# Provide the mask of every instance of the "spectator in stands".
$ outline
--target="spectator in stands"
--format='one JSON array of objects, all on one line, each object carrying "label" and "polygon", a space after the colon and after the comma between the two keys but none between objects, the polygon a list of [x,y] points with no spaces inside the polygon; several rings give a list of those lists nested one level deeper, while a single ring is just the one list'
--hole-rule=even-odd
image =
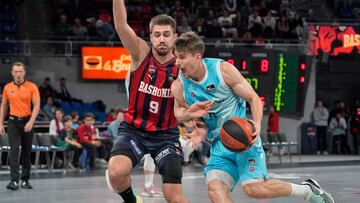
[{"label": "spectator in stands", "polygon": [[54,118],[56,108],[53,103],[53,98],[49,96],[46,100],[46,104],[42,107],[42,110],[46,116],[49,120],[53,120]]},{"label": "spectator in stands", "polygon": [[334,106],[332,110],[331,110],[329,114],[328,122],[329,124],[331,120],[336,117],[337,112],[340,112],[341,110],[340,106],[340,102],[341,101],[338,100],[334,101]]},{"label": "spectator in stands", "polygon": [[58,97],[63,101],[75,101],[83,103],[82,102],[82,100],[72,97],[67,88],[66,81],[66,79],[62,77],[61,79],[60,77],[60,83],[59,87],[60,89]]},{"label": "spectator in stands", "polygon": [[79,126],[79,114],[75,111],[71,113],[72,123],[72,127],[74,130],[78,130],[77,129]]},{"label": "spectator in stands", "polygon": [[290,37],[290,32],[289,21],[286,15],[282,15],[280,18],[280,19],[277,23],[277,34],[280,38],[289,39]]},{"label": "spectator in stands", "polygon": [[295,30],[298,23],[298,20],[296,18],[296,12],[290,11],[289,14],[289,38],[292,39],[297,39],[296,30]]},{"label": "spectator in stands", "polygon": [[243,7],[242,5],[240,12],[241,10],[242,15],[246,18],[247,18],[251,15],[252,11],[251,4],[249,0],[245,0],[245,3]]},{"label": "spectator in stands", "polygon": [[344,121],[348,122],[350,118],[350,112],[345,102],[344,101],[340,101],[340,111],[342,115],[342,117],[346,120]]},{"label": "spectator in stands", "polygon": [[204,21],[204,23],[205,29],[210,26],[212,26],[214,18],[215,19],[217,20],[215,14],[213,10],[209,10],[207,15],[199,19],[203,19]]},{"label": "spectator in stands", "polygon": [[186,9],[186,15],[190,23],[192,23],[198,18],[199,14],[199,10],[198,6],[197,6],[195,1],[191,1],[190,5],[191,6]]},{"label": "spectator in stands", "polygon": [[259,9],[259,15],[263,18],[267,15],[268,15],[269,10],[270,11],[267,6],[267,3],[265,1],[261,1]]},{"label": "spectator in stands", "polygon": [[259,11],[255,9],[253,9],[253,11],[249,17],[248,20],[248,29],[251,33],[253,37],[257,37],[261,35],[263,31],[263,25],[261,16],[259,16]]},{"label": "spectator in stands", "polygon": [[166,4],[165,0],[160,0],[160,2],[156,4],[154,9],[155,11],[155,13],[156,15],[161,14],[165,14],[169,15],[170,13],[170,7],[169,9],[167,2]]},{"label": "spectator in stands", "polygon": [[295,33],[297,37],[297,39],[302,40],[300,41],[304,41],[309,38],[308,34],[309,35],[305,27],[306,27],[305,23],[298,13],[297,15],[296,13],[297,17],[296,15],[297,22],[298,22],[296,27],[295,29]]},{"label": "spectator in stands", "polygon": [[121,108],[120,108],[116,110],[116,120],[112,121],[109,125],[108,127],[109,137],[110,137],[114,140],[115,140],[118,134],[118,130],[121,123],[124,119],[124,110]]},{"label": "spectator in stands", "polygon": [[74,151],[74,156],[72,162],[68,164],[70,168],[78,168],[79,166],[79,157],[81,152],[81,148],[82,148],[81,144],[76,141],[76,132],[72,127],[72,117],[67,115],[64,119],[64,129],[61,130],[58,138],[56,141],[56,146],[62,147],[67,149],[67,151]]},{"label": "spectator in stands", "polygon": [[62,101],[68,101],[72,100],[72,97],[69,92],[66,85],[66,79],[62,77],[61,79],[60,77],[60,87],[59,96]]},{"label": "spectator in stands", "polygon": [[237,32],[239,36],[243,36],[247,30],[247,19],[242,15],[240,11],[237,11],[233,18],[233,22],[234,26],[237,30]]},{"label": "spectator in stands", "polygon": [[199,17],[204,18],[206,18],[209,13],[209,11],[213,9],[210,9],[210,6],[209,2],[208,0],[204,0],[202,3],[201,7],[200,5],[199,13]]},{"label": "spectator in stands", "polygon": [[115,109],[111,109],[110,111],[106,116],[106,117],[105,121],[109,123],[115,120],[116,118],[116,114]]},{"label": "spectator in stands", "polygon": [[182,5],[180,0],[176,0],[175,3],[171,8],[171,13],[177,12],[178,13],[184,13],[185,15],[185,9]]},{"label": "spectator in stands", "polygon": [[87,31],[88,32],[86,27],[81,24],[81,20],[79,18],[75,18],[74,21],[74,23],[72,27],[72,31],[73,35],[79,37],[83,37],[87,35]]},{"label": "spectator in stands", "polygon": [[206,27],[205,37],[210,38],[221,38],[223,37],[223,33],[222,29],[219,24],[217,20],[218,19],[213,19],[211,25]]},{"label": "spectator in stands", "polygon": [[64,114],[62,110],[63,109],[57,109],[55,110],[54,117],[50,122],[49,129],[49,134],[58,137],[60,135],[60,131],[64,128],[63,122],[63,118]]},{"label": "spectator in stands", "polygon": [[273,13],[276,11],[269,10],[267,14],[264,18],[264,26],[263,37],[266,38],[273,38],[275,33],[276,25],[276,20],[273,16]]},{"label": "spectator in stands", "polygon": [[64,14],[60,16],[60,18],[59,22],[56,26],[55,30],[55,34],[58,36],[67,36],[71,35],[71,26],[67,21],[67,16]]},{"label": "spectator in stands", "polygon": [[354,102],[351,108],[351,114],[350,125],[349,129],[353,139],[353,151],[352,149],[353,154],[359,154],[359,150],[360,126],[360,98],[355,98]]},{"label": "spectator in stands", "polygon": [[317,22],[317,20],[315,16],[314,15],[314,11],[311,9],[309,9],[306,16],[306,21],[309,22]]},{"label": "spectator in stands", "polygon": [[97,20],[95,25],[97,30],[98,36],[103,38],[110,39],[114,37],[115,33],[115,31],[112,25],[111,25],[107,22],[105,22],[100,19],[98,20]]},{"label": "spectator in stands", "polygon": [[330,123],[329,128],[331,135],[333,138],[332,148],[332,152],[335,154],[343,154],[347,151],[346,147],[347,149],[346,135],[345,137],[346,131],[344,130],[348,127],[347,126],[345,119],[342,116],[341,112],[337,112],[336,115],[336,117],[331,119]]},{"label": "spectator in stands", "polygon": [[192,30],[197,33],[200,37],[204,37],[205,33],[204,22],[201,18],[197,18],[194,23]]},{"label": "spectator in stands", "polygon": [[327,135],[328,119],[329,115],[328,111],[326,107],[324,107],[323,102],[322,100],[317,100],[315,108],[313,112],[313,116],[314,124],[316,125],[317,147],[317,154],[323,154],[327,155],[329,153],[326,151],[327,147]]},{"label": "spectator in stands", "polygon": [[92,113],[87,113],[85,116],[83,125],[82,123],[77,130],[77,141],[81,144],[84,149],[88,150],[89,157],[89,161],[90,169],[94,169],[95,167],[95,160],[97,152],[97,148],[101,149],[101,142],[96,140],[95,141],[96,132],[94,128],[93,127],[94,121],[95,123],[94,116]]},{"label": "spectator in stands", "polygon": [[233,18],[229,15],[229,11],[225,9],[223,12],[223,15],[218,18],[218,21],[221,28],[222,28],[223,34],[224,37],[228,37],[237,38],[238,36],[237,29],[234,27],[233,22]]},{"label": "spectator in stands", "polygon": [[241,39],[243,43],[248,44],[250,47],[251,45],[256,43],[256,41],[252,36],[251,32],[250,31],[246,31],[242,37]]},{"label": "spectator in stands", "polygon": [[43,82],[40,86],[39,89],[41,100],[42,106],[46,104],[48,96],[54,99],[57,93],[55,89],[51,86],[50,78],[49,77],[45,77]]},{"label": "spectator in stands", "polygon": [[98,35],[96,25],[96,19],[93,17],[89,17],[91,18],[87,18],[86,21],[88,23],[86,27],[87,27],[87,32],[90,37],[97,37]]},{"label": "spectator in stands", "polygon": [[268,140],[270,143],[272,142],[276,142],[280,141],[277,139],[277,137],[280,131],[279,130],[279,116],[278,112],[276,112],[274,107],[272,104],[269,109],[270,113],[269,112],[268,123],[268,130],[267,128],[268,136]]},{"label": "spectator in stands", "polygon": [[183,17],[182,17],[178,26],[177,27],[177,32],[179,35],[186,32],[192,31],[191,27],[189,26],[187,18],[185,16]]}]

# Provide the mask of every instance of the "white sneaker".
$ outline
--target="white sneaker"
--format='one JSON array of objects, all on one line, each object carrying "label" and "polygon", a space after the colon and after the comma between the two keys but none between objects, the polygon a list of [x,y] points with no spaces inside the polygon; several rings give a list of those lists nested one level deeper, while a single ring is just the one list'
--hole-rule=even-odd
[{"label": "white sneaker", "polygon": [[163,193],[153,185],[152,186],[147,188],[145,187],[143,191],[141,192],[141,196],[148,197],[163,197]]}]

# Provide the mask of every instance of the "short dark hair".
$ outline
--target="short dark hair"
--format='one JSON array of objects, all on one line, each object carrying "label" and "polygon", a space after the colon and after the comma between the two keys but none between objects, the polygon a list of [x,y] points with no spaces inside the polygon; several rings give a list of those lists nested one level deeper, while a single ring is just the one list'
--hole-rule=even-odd
[{"label": "short dark hair", "polygon": [[72,117],[70,116],[65,116],[64,119],[64,123],[70,121],[72,121]]},{"label": "short dark hair", "polygon": [[193,54],[197,53],[201,53],[199,54],[203,55],[205,50],[205,45],[202,39],[194,32],[187,32],[182,34],[181,35],[175,42],[174,47],[175,51],[176,50],[179,52],[183,51],[184,52],[189,52]]},{"label": "short dark hair", "polygon": [[152,27],[155,25],[168,25],[172,27],[174,34],[176,31],[176,22],[171,16],[164,14],[159,14],[161,15],[154,16],[151,20],[149,24],[150,29],[150,33],[152,31]]},{"label": "short dark hair", "polygon": [[94,114],[89,112],[90,113],[86,113],[84,119],[86,118],[90,118],[94,119],[95,118]]},{"label": "short dark hair", "polygon": [[71,117],[74,118],[77,116],[79,116],[78,112],[74,111],[71,113]]}]

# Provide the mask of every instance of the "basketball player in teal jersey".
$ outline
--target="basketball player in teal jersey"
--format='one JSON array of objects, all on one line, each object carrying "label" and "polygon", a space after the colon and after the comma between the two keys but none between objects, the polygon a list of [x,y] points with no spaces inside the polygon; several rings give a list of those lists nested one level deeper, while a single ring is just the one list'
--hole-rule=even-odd
[{"label": "basketball player in teal jersey", "polygon": [[[205,49],[203,41],[193,32],[183,33],[176,41],[175,45],[176,65],[180,68],[181,72],[178,78],[172,85],[171,89],[175,99],[175,115],[179,122],[193,120],[197,120],[194,131],[188,135],[191,141],[196,147],[206,136],[213,140],[211,151],[211,155],[207,165],[204,170],[208,187],[208,194],[212,202],[232,202],[230,192],[239,180],[243,189],[247,195],[253,198],[266,198],[292,196],[302,197],[312,203],[332,203],[336,201],[325,191],[321,188],[317,182],[311,179],[305,181],[300,185],[269,178],[266,166],[265,156],[259,136],[261,129],[261,122],[263,114],[263,109],[260,99],[251,86],[234,66],[220,59],[210,58],[202,58]],[[246,101],[250,104],[253,120],[251,120],[255,127],[253,146],[247,151],[240,153],[235,153],[228,150],[223,146],[219,138],[219,131],[225,121],[234,117],[246,117]],[[204,122],[200,122],[198,118],[202,118]]]}]

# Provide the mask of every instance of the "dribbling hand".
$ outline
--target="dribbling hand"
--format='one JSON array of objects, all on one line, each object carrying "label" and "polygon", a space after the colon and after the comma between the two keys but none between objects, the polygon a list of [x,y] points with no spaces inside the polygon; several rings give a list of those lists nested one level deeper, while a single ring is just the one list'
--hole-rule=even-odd
[{"label": "dribbling hand", "polygon": [[247,120],[250,122],[251,122],[254,127],[255,130],[252,135],[254,137],[252,141],[252,144],[256,143],[258,139],[260,136],[261,128],[261,124],[260,122],[256,122],[252,120]]}]

